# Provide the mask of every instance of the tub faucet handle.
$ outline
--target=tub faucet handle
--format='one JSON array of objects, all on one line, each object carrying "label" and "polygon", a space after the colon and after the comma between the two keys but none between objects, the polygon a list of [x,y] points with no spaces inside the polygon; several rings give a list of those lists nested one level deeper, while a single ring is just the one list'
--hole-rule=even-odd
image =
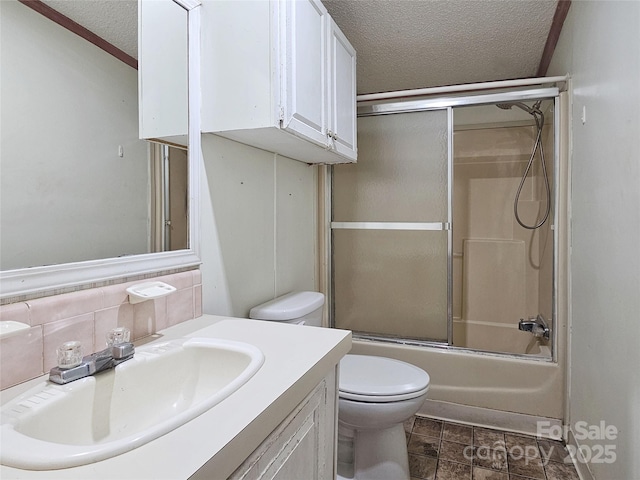
[{"label": "tub faucet handle", "polygon": [[526,320],[523,318],[521,318],[518,325],[519,330],[524,331],[528,331],[532,332],[533,331],[533,327],[535,323],[532,319]]}]

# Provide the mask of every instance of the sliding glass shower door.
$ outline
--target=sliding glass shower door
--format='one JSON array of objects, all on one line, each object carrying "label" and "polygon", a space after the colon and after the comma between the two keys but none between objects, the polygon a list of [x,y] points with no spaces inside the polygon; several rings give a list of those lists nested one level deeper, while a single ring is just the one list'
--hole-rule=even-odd
[{"label": "sliding glass shower door", "polygon": [[451,217],[449,111],[444,109],[361,117],[358,121],[359,148],[357,165],[335,165],[332,170],[332,308],[334,326],[367,335],[429,341],[447,342],[450,336],[448,319],[450,315],[449,287],[451,279],[449,258]]}]

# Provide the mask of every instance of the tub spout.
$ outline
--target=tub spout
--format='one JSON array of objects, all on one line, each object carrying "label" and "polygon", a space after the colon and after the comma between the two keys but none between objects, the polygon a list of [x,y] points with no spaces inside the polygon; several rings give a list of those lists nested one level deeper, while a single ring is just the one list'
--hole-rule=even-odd
[{"label": "tub spout", "polygon": [[520,331],[527,331],[531,332],[534,336],[538,337],[542,337],[546,339],[550,339],[550,329],[548,326],[546,321],[542,315],[538,313],[537,317],[530,317],[528,320],[520,319],[518,327]]}]

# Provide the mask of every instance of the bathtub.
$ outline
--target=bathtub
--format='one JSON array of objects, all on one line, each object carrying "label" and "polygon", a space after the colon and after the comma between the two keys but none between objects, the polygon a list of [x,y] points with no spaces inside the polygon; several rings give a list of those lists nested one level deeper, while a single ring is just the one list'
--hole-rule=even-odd
[{"label": "bathtub", "polygon": [[530,333],[519,330],[517,324],[511,324],[454,319],[453,326],[453,344],[458,347],[463,347],[481,351],[488,351],[517,354],[522,354],[551,359],[551,352],[549,341],[543,338],[537,338]]},{"label": "bathtub", "polygon": [[[413,364],[427,371],[431,379],[427,402],[444,402],[461,406],[518,414],[526,416],[563,419],[563,405],[564,377],[559,364],[551,361],[550,354],[545,357],[544,346],[539,346],[540,352],[528,358],[516,358],[506,355],[479,352],[452,347],[418,346],[366,340],[354,338],[351,354],[376,355],[393,358]],[[426,410],[422,414],[433,414]]]}]

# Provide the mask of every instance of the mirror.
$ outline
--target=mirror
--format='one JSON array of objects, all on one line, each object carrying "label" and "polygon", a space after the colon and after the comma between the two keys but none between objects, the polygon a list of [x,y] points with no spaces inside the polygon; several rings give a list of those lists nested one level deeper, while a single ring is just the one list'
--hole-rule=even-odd
[{"label": "mirror", "polygon": [[[148,79],[150,96],[140,92],[140,104],[152,107],[171,96],[171,122],[180,124],[180,130],[166,131],[141,128],[143,118],[161,119],[168,116],[162,107],[139,114],[138,70],[111,53],[17,1],[2,1],[2,157],[0,181],[0,262],[1,274],[0,295],[4,298],[96,282],[108,279],[199,264],[196,226],[198,162],[192,152],[187,156],[187,125],[199,128],[199,120],[188,122],[187,78],[197,82],[196,75],[187,75],[187,30],[189,11],[181,4],[167,0],[147,5],[161,4],[179,29],[166,39],[178,52],[179,61],[168,63],[173,68],[172,83]],[[138,1],[98,2],[49,0],[45,2],[28,2],[46,10],[49,4],[89,26],[109,27],[104,8],[115,9],[111,29],[137,25]],[[169,142],[162,145],[139,139],[139,131],[147,138]],[[124,42],[126,48],[137,57],[137,41],[132,48]],[[158,75],[150,66],[144,74]],[[146,65],[153,65],[154,59],[147,55]],[[134,17],[121,21],[122,12]]]}]

